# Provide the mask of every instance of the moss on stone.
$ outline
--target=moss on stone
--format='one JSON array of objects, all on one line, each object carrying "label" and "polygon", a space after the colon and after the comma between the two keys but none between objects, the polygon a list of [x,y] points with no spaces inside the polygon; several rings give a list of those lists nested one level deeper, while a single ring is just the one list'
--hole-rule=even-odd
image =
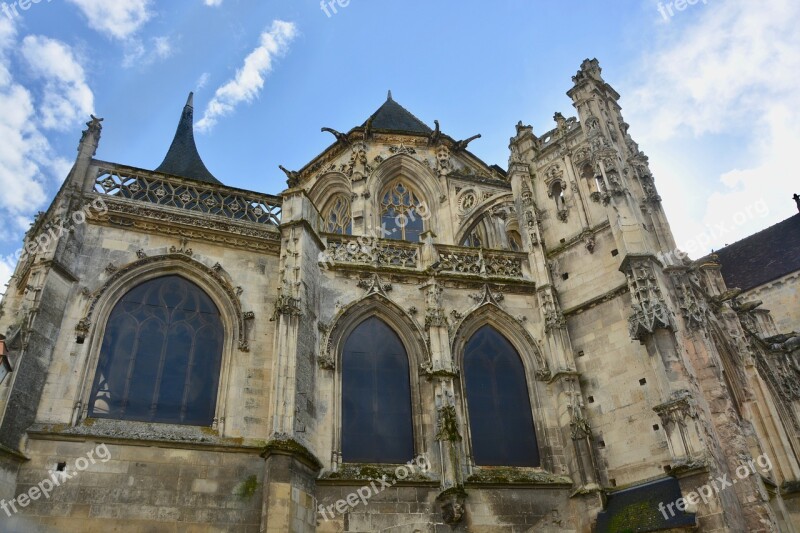
[{"label": "moss on stone", "polygon": [[[424,474],[416,471],[416,465],[395,465],[373,464],[343,464],[337,472],[331,472],[324,475],[325,479],[331,479],[353,481],[364,481],[379,480],[385,477],[387,481],[393,484],[402,481],[410,481],[414,482],[423,481],[431,481],[431,478]],[[405,469],[409,475],[401,479],[397,475],[397,470],[401,467]]]},{"label": "moss on stone", "polygon": [[252,497],[256,492],[260,484],[259,483],[256,475],[251,475],[243,482],[238,485],[236,489],[235,493],[239,498],[244,499]]},{"label": "moss on stone", "polygon": [[451,496],[466,498],[468,494],[462,486],[454,486],[442,492],[437,496],[437,500],[445,499]]},{"label": "moss on stone", "polygon": [[533,470],[522,468],[500,467],[484,467],[474,473],[466,481],[470,483],[503,484],[562,484],[571,485],[572,481],[568,476],[560,476],[539,470]]},{"label": "moss on stone", "polygon": [[262,456],[266,456],[273,453],[281,453],[293,456],[301,459],[318,469],[322,469],[323,465],[312,452],[303,445],[292,438],[285,437],[273,439],[266,443]]}]

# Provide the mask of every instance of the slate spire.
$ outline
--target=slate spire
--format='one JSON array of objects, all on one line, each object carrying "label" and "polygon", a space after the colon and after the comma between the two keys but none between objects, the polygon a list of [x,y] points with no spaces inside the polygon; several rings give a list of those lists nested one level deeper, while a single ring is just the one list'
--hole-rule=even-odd
[{"label": "slate spire", "polygon": [[200,156],[195,143],[193,128],[193,93],[190,93],[186,104],[184,108],[176,131],[175,136],[164,160],[155,171],[214,184],[222,184],[207,169]]}]

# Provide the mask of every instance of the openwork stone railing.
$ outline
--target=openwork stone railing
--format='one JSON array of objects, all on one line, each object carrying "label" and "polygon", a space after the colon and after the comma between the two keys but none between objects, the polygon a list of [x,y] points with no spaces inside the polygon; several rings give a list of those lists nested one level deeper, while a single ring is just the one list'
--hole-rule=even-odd
[{"label": "openwork stone railing", "polygon": [[168,176],[108,163],[96,161],[98,171],[94,189],[99,194],[138,201],[224,217],[229,219],[276,226],[280,225],[281,201],[278,197],[265,195]]},{"label": "openwork stone railing", "polygon": [[327,261],[334,263],[360,264],[409,268],[416,269],[419,263],[419,245],[405,242],[352,237],[338,235],[336,236],[328,236]]},{"label": "openwork stone railing", "polygon": [[[328,234],[327,239],[328,247],[319,260],[329,265],[338,264],[364,265],[405,268],[418,270],[424,268],[420,263],[421,244],[400,241],[372,239]],[[526,257],[524,253],[469,248],[440,245],[436,245],[439,259],[438,264],[432,265],[438,272],[481,276],[524,279],[523,263]]]},{"label": "openwork stone railing", "polygon": [[439,257],[441,271],[477,275],[486,275],[496,277],[523,278],[523,261],[526,254],[520,253],[478,249],[468,249],[457,247],[443,246],[439,245],[437,249]]}]

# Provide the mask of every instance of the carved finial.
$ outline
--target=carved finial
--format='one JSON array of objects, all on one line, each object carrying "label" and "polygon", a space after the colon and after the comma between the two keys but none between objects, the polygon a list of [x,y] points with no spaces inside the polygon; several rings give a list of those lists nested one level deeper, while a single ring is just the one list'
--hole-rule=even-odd
[{"label": "carved finial", "polygon": [[190,92],[187,100],[186,107],[191,107],[193,108],[194,93],[192,92]]},{"label": "carved finial", "polygon": [[[91,151],[90,158],[95,156],[102,129],[102,123],[104,119],[90,114],[91,120],[86,123],[87,129],[83,131],[78,148],[78,152],[81,152],[85,145]],[[90,138],[93,137],[93,143],[84,145]]]},{"label": "carved finial", "polygon": [[335,136],[337,141],[345,144],[350,145],[350,142],[347,134],[345,134],[331,128],[324,127],[320,129],[323,132],[328,132]]},{"label": "carved finial", "polygon": [[465,150],[471,142],[482,137],[481,133],[461,141],[455,143],[454,148],[455,151],[461,151]]},{"label": "carved finial", "polygon": [[800,213],[800,194],[799,196],[796,192],[793,196],[793,198],[795,201],[797,205],[798,210]]},{"label": "carved finial", "polygon": [[389,101],[393,101],[392,92],[391,90],[388,91],[387,100]]}]

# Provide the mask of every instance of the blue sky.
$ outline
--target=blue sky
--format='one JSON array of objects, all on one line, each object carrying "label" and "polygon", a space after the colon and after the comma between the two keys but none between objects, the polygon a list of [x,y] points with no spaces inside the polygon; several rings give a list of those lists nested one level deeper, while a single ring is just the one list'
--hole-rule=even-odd
[{"label": "blue sky", "polygon": [[638,0],[545,2],[528,0],[352,1],[327,17],[317,0],[42,0],[16,15],[0,13],[0,181],[4,197],[0,235],[0,282],[5,283],[22,236],[36,212],[46,208],[73,161],[81,129],[92,112],[106,119],[97,158],[154,169],[166,153],[188,92],[195,90],[195,120],[206,118],[196,139],[208,168],[227,185],[271,193],[281,192],[286,179],[276,166],[299,169],[333,140],[319,131],[322,125],[345,131],[363,122],[385,99],[390,88],[395,99],[430,125],[437,118],[445,132],[458,139],[483,134],[469,149],[490,164],[508,164],[508,140],[520,119],[540,134],[554,127],[553,113],[575,114],[566,92],[583,58],[598,57],[606,78],[622,95],[623,112],[633,135],[649,158],[678,243],[695,257],[795,214],[791,195],[798,191],[796,166],[788,161],[800,146],[800,98],[795,79],[800,66],[800,4],[793,0],[701,0],[669,15],[666,1],[661,15],[658,1]]}]

